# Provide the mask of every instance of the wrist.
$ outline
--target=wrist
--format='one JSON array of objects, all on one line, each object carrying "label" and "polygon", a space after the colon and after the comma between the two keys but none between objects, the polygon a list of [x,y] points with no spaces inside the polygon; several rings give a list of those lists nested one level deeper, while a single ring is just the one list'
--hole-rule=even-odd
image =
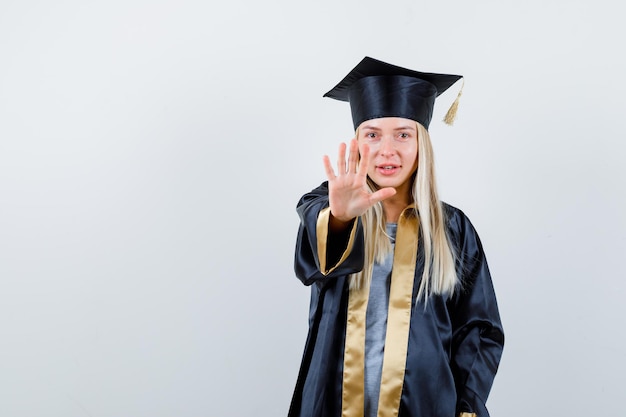
[{"label": "wrist", "polygon": [[346,230],[347,229],[351,226],[354,220],[354,218],[346,220],[341,219],[333,215],[331,210],[331,212],[329,218],[329,226],[330,230],[337,232]]}]

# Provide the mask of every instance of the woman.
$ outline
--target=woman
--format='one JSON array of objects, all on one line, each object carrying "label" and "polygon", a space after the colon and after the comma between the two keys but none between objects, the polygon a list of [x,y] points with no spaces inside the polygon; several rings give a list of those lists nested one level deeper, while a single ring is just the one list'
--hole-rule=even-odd
[{"label": "woman", "polygon": [[417,72],[365,57],[327,96],[350,103],[356,135],[349,145],[340,145],[336,173],[328,157],[323,158],[328,181],[301,198],[297,209],[301,220],[296,247],[295,268],[298,278],[311,287],[309,330],[302,363],[289,415],[304,417],[415,417],[489,416],[485,403],[500,360],[504,339],[494,291],[482,246],[472,224],[460,210],[439,201],[434,179],[433,156],[428,130],[436,97],[457,81],[461,76]]}]

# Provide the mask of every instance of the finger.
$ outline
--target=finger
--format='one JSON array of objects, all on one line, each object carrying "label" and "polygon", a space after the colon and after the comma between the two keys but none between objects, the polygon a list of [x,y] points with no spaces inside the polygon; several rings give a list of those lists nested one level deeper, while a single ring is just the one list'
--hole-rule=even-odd
[{"label": "finger", "polygon": [[329,181],[333,181],[336,177],[330,161],[330,159],[327,155],[323,155],[323,162],[327,178]]},{"label": "finger", "polygon": [[392,187],[386,187],[388,188],[383,188],[370,195],[370,202],[372,205],[380,201],[382,201],[395,195],[396,193],[396,189]]},{"label": "finger", "polygon": [[355,138],[350,141],[349,155],[348,158],[348,172],[351,173],[356,173],[357,171],[358,159],[359,158],[358,151],[358,143]]},{"label": "finger", "polygon": [[370,149],[368,144],[363,144],[362,148],[361,159],[360,159],[358,168],[357,173],[358,176],[364,179],[366,177],[369,165],[370,153]]},{"label": "finger", "polygon": [[346,162],[345,158],[346,148],[346,144],[342,142],[339,146],[338,157],[337,161],[338,175],[344,175],[346,172]]}]

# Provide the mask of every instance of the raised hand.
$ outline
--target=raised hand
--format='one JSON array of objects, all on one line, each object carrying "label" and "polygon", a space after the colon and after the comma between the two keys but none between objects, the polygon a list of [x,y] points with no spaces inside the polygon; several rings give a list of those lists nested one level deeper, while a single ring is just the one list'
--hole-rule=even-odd
[{"label": "raised hand", "polygon": [[371,194],[366,184],[367,170],[369,165],[370,151],[368,144],[363,145],[360,164],[359,159],[358,143],[356,139],[351,139],[349,147],[349,153],[346,167],[346,144],[340,144],[337,165],[337,175],[333,169],[329,157],[325,155],[323,161],[329,185],[329,201],[331,214],[334,219],[340,222],[346,223],[366,212],[371,206],[396,194],[396,190],[391,187],[381,189]]}]

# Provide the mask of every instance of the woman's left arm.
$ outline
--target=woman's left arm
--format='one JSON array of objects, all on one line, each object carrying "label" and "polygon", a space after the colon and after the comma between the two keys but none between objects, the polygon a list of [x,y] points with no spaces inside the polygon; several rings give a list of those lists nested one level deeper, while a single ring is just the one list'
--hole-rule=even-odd
[{"label": "woman's left arm", "polygon": [[450,315],[453,327],[451,364],[457,391],[457,413],[474,413],[479,417],[489,417],[485,404],[499,365],[504,343],[504,335],[492,282],[485,255],[479,238],[470,221],[462,212],[458,211],[450,216],[451,235],[457,250],[457,271],[461,284],[449,302]]}]

